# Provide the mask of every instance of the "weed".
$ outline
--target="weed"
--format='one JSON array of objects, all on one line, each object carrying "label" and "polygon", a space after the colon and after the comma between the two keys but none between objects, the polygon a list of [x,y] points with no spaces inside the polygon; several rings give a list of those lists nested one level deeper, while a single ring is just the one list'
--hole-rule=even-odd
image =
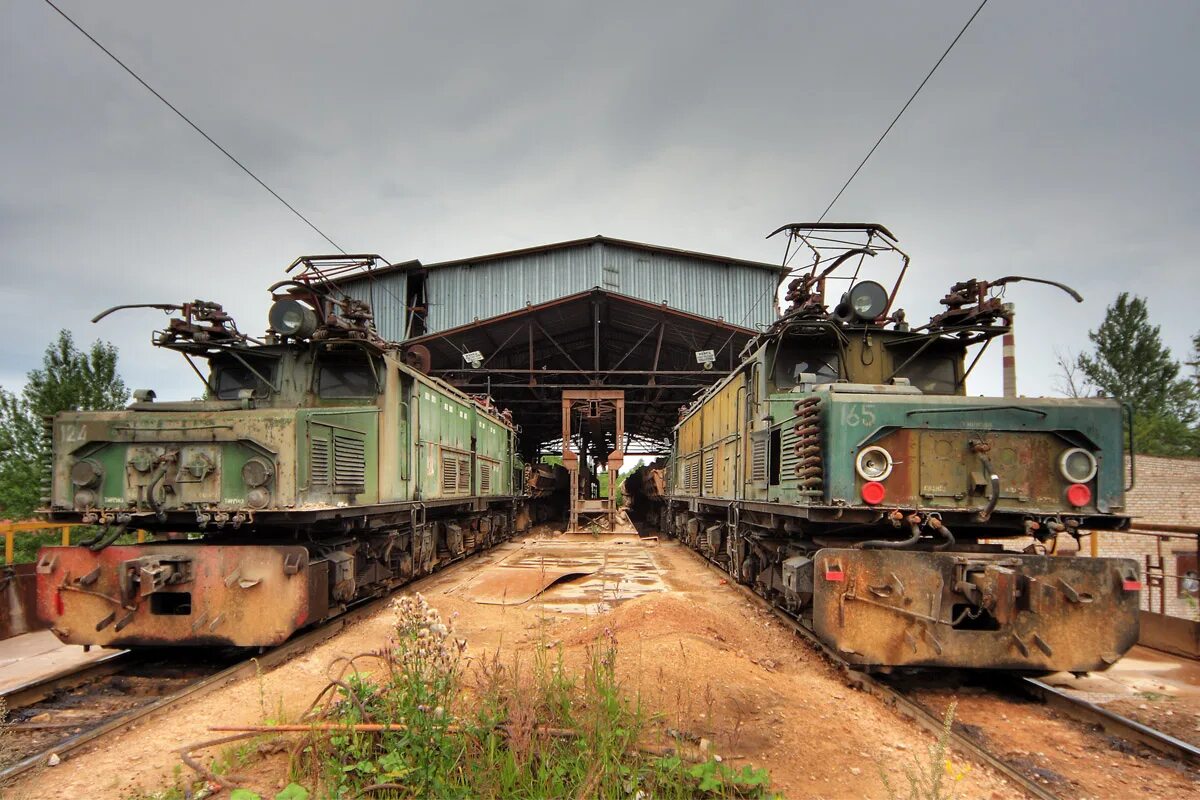
[{"label": "weed", "polygon": [[[951,703],[946,710],[941,731],[935,743],[928,746],[927,757],[924,761],[914,754],[911,765],[902,766],[909,790],[905,800],[953,800],[956,796],[956,786],[970,771],[969,765],[957,765],[946,755],[957,703]],[[881,779],[890,800],[901,800],[901,796],[893,786],[882,764],[876,763]],[[946,784],[947,777],[951,782]]]},{"label": "weed", "polygon": [[338,682],[338,693],[326,710],[326,719],[333,723],[386,722],[398,728],[373,734],[350,731],[311,736],[298,748],[293,778],[318,789],[319,796],[471,797],[720,798],[766,798],[770,781],[766,770],[732,768],[713,757],[694,765],[642,742],[650,735],[648,714],[622,691],[616,676],[617,643],[611,629],[589,649],[578,672],[567,669],[561,651],[538,647],[531,656],[504,665],[496,652],[476,661],[472,673],[464,674],[462,656],[466,643],[455,638],[451,627],[418,595],[397,602],[398,618],[393,641],[378,657],[384,667],[375,678],[355,673]]}]

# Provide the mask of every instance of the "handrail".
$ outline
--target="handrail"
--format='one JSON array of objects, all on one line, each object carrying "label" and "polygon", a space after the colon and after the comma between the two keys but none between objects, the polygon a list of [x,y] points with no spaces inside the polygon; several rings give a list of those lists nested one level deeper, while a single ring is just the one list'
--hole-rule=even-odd
[{"label": "handrail", "polygon": [[[13,563],[16,535],[56,530],[62,530],[61,541],[62,546],[70,546],[72,529],[78,527],[92,527],[73,523],[53,523],[34,520],[18,521],[0,520],[0,533],[4,538],[4,565],[10,567]],[[145,543],[146,531],[138,529],[137,534],[137,543]]]}]

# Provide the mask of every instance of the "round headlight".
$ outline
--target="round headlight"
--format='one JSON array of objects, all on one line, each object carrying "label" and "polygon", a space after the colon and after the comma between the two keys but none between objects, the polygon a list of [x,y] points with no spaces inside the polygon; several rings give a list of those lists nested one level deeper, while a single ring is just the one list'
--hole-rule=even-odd
[{"label": "round headlight", "polygon": [[316,330],[318,323],[315,311],[310,307],[294,299],[282,299],[275,302],[271,307],[269,313],[269,322],[272,329],[281,334],[289,337],[306,338],[312,335]]},{"label": "round headlight", "polygon": [[886,449],[878,446],[872,446],[863,449],[859,454],[856,460],[856,469],[860,477],[869,482],[885,480],[890,474],[893,467],[893,461],[891,455]]},{"label": "round headlight", "polygon": [[92,491],[88,489],[81,489],[74,494],[73,502],[75,510],[80,511],[85,511],[95,506],[96,502],[96,494]]},{"label": "round headlight", "polygon": [[270,504],[271,494],[266,488],[258,487],[248,491],[246,498],[247,505],[255,509],[261,509],[266,507]]},{"label": "round headlight", "polygon": [[862,321],[871,321],[881,316],[887,307],[888,297],[886,289],[880,284],[874,281],[866,280],[854,285],[848,293],[848,302],[855,316]]},{"label": "round headlight", "polygon": [[1067,450],[1060,456],[1059,463],[1060,472],[1066,480],[1075,483],[1087,483],[1095,477],[1097,470],[1097,462],[1093,454],[1083,448],[1072,448]]},{"label": "round headlight", "polygon": [[76,486],[81,487],[85,487],[92,486],[98,483],[102,475],[102,469],[100,465],[94,461],[88,460],[81,460],[72,466],[70,475],[72,483]]},{"label": "round headlight", "polygon": [[264,485],[271,478],[272,470],[268,464],[259,459],[251,459],[244,463],[241,471],[244,482],[251,487],[258,487]]}]

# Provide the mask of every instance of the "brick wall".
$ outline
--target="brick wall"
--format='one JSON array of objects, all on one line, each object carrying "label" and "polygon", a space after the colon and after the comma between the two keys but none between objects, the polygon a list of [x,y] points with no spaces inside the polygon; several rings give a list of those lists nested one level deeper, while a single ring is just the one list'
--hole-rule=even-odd
[{"label": "brick wall", "polygon": [[[1127,511],[1136,522],[1148,524],[1158,523],[1200,525],[1200,459],[1137,456],[1136,461],[1136,484],[1126,497]],[[1194,563],[1180,563],[1179,556],[1194,557],[1196,553],[1196,537],[1170,534],[1148,535],[1139,532],[1119,533],[1104,532],[1098,535],[1098,554],[1102,556],[1127,557],[1137,560],[1144,573],[1148,557],[1152,566],[1161,563],[1163,572],[1170,576],[1177,575],[1189,567],[1194,568]],[[1162,588],[1148,587],[1142,590],[1142,608],[1193,619],[1200,619],[1195,597],[1181,593],[1178,578],[1166,577]],[[1084,539],[1084,553],[1088,552],[1091,543]]]},{"label": "brick wall", "polygon": [[[1179,576],[1196,567],[1197,536],[1139,531],[1126,533],[1102,532],[1098,535],[1097,555],[1104,557],[1126,557],[1136,560],[1145,583],[1148,563],[1165,575],[1162,587],[1145,585],[1141,593],[1141,605],[1143,609],[1200,621],[1200,599],[1181,590]],[[1200,525],[1200,459],[1138,456],[1136,460],[1136,479],[1134,489],[1126,494],[1126,511],[1139,523]],[[1010,550],[1020,551],[1033,544],[1033,539],[1020,537],[993,541]],[[1077,546],[1071,537],[1060,534],[1057,554],[1066,555],[1075,552]],[[1079,555],[1088,556],[1091,552],[1090,535],[1083,537]]]}]

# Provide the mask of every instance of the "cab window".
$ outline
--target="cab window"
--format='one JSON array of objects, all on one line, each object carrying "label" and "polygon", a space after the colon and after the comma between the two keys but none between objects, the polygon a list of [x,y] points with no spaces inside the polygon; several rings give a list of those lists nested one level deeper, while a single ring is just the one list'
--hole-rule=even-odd
[{"label": "cab window", "polygon": [[322,357],[317,364],[316,387],[318,396],[323,399],[373,398],[378,392],[378,384],[373,359],[361,352],[351,354]]},{"label": "cab window", "polygon": [[251,390],[255,398],[262,398],[271,394],[275,373],[276,361],[272,359],[256,358],[244,358],[240,360],[231,357],[213,361],[210,382],[213,395],[220,400],[237,400],[241,391],[245,389]]},{"label": "cab window", "polygon": [[897,377],[907,378],[911,384],[927,394],[943,395],[954,394],[957,390],[956,358],[948,356],[923,356],[914,360],[897,372]]},{"label": "cab window", "polygon": [[791,387],[798,384],[800,375],[806,373],[815,375],[817,384],[833,383],[840,379],[840,358],[837,350],[820,348],[816,349],[792,348],[779,352],[775,369],[775,385],[781,387]]}]

